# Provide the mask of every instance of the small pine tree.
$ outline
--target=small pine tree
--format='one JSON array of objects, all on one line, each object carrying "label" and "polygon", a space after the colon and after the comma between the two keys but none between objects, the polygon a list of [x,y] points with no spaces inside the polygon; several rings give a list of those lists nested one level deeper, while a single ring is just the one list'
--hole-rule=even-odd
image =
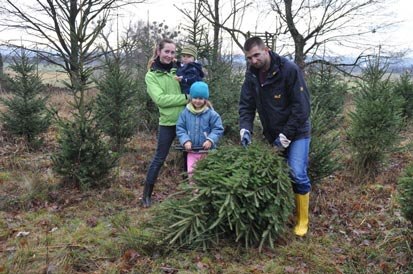
[{"label": "small pine tree", "polygon": [[104,185],[109,182],[104,180],[115,165],[116,158],[111,154],[106,144],[102,141],[102,137],[100,133],[93,125],[90,121],[81,119],[76,115],[74,121],[59,121],[60,129],[60,137],[58,141],[60,148],[58,152],[51,157],[54,164],[54,171],[63,176],[72,183],[82,189],[87,189]]},{"label": "small pine tree", "polygon": [[404,100],[403,109],[403,114],[409,119],[413,118],[413,82],[411,81],[412,75],[407,72],[403,73],[395,84],[394,88],[395,92],[403,97],[405,101]]},{"label": "small pine tree", "polygon": [[320,65],[322,66],[314,66],[309,69],[309,76],[307,80],[308,85],[311,95],[312,105],[318,104],[319,112],[324,112],[326,117],[329,117],[324,121],[328,124],[326,126],[331,129],[336,128],[340,124],[340,120],[343,116],[343,109],[346,92],[348,88],[346,83],[342,79],[338,73],[331,66]]},{"label": "small pine tree", "polygon": [[71,74],[71,82],[66,84],[73,94],[73,102],[69,102],[73,109],[72,113],[73,117],[69,122],[57,116],[59,127],[59,133],[60,137],[58,141],[59,148],[52,157],[54,171],[61,175],[71,183],[83,189],[100,186],[108,183],[107,176],[115,165],[116,159],[110,151],[108,146],[104,140],[102,132],[96,127],[96,123],[92,117],[93,104],[86,96],[86,91],[92,68],[84,69]]},{"label": "small pine tree", "polygon": [[398,197],[402,212],[405,218],[412,223],[413,223],[413,164],[410,164],[404,171],[402,175],[399,177],[398,182],[398,193],[399,193]]},{"label": "small pine tree", "polygon": [[312,132],[310,148],[309,175],[313,183],[321,182],[320,180],[330,175],[340,167],[340,158],[334,152],[339,146],[339,135],[337,131],[333,131],[339,126],[342,115],[345,95],[347,87],[339,75],[332,67],[322,65],[320,66],[314,66],[309,69],[309,76],[307,80],[308,85],[311,95],[311,101],[312,109],[311,114]]},{"label": "small pine tree", "polygon": [[331,130],[330,117],[320,108],[320,104],[312,103],[311,119],[312,127],[312,131],[310,149],[308,173],[313,184],[320,182],[324,178],[332,174],[340,168],[340,157],[334,153],[339,146],[339,133]]},{"label": "small pine tree", "polygon": [[127,139],[131,137],[135,132],[138,124],[136,121],[136,117],[138,117],[137,104],[137,97],[136,86],[128,71],[123,70],[121,62],[118,57],[113,60],[107,60],[103,77],[97,81],[97,88],[101,91],[97,97],[96,102],[96,111],[95,115],[97,120],[98,126],[106,134],[111,137],[113,149],[119,152]]},{"label": "small pine tree", "polygon": [[137,91],[138,103],[137,107],[139,118],[138,122],[137,120],[139,130],[153,131],[157,129],[159,125],[158,123],[159,117],[159,112],[157,107],[147,92],[145,80],[145,76],[146,70],[144,72],[141,68],[137,73],[137,77],[136,81],[137,85]]},{"label": "small pine tree", "polygon": [[238,104],[233,102],[238,102],[239,98],[239,94],[245,73],[240,68],[238,71],[232,67],[231,60],[226,60],[222,58],[215,67],[211,67],[208,83],[210,87],[210,98],[214,108],[221,115],[225,129],[225,136],[235,140],[239,140],[239,134],[238,123],[239,119],[238,112]]},{"label": "small pine tree", "polygon": [[203,8],[201,1],[193,1],[193,10],[182,9],[178,9],[181,13],[185,21],[181,26],[182,31],[187,34],[185,38],[186,42],[193,45],[197,47],[198,53],[197,59],[199,60],[208,59],[211,54],[211,44],[208,40],[209,33],[208,32],[208,25],[203,20],[202,10]]},{"label": "small pine tree", "polygon": [[359,88],[355,95],[355,110],[349,113],[350,121],[350,127],[347,133],[352,154],[355,179],[362,181],[373,178],[377,173],[379,167],[386,158],[390,152],[394,151],[397,143],[400,139],[400,133],[403,122],[402,113],[402,108],[403,100],[392,91],[389,77],[385,78],[386,68],[380,62],[380,56],[374,59],[369,61],[367,68],[363,71],[363,80],[358,83]]},{"label": "small pine tree", "polygon": [[20,136],[24,136],[26,140],[30,145],[34,145],[39,134],[45,132],[49,127],[51,120],[51,116],[46,107],[47,97],[40,94],[45,90],[40,78],[35,71],[35,65],[30,63],[29,57],[24,51],[20,55],[13,59],[13,63],[10,67],[16,74],[14,77],[9,79],[9,87],[13,94],[11,98],[2,98],[1,101],[8,107],[8,111],[0,115],[5,124],[5,128],[13,134]]}]

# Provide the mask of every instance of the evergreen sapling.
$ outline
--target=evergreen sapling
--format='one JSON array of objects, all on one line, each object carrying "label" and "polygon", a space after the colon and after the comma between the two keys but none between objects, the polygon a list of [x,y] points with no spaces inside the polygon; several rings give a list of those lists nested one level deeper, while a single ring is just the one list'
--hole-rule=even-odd
[{"label": "evergreen sapling", "polygon": [[358,83],[358,89],[354,97],[355,105],[355,110],[349,113],[350,121],[350,126],[347,132],[353,160],[354,175],[356,180],[363,181],[374,178],[378,171],[380,166],[390,153],[395,150],[400,139],[400,133],[403,123],[402,106],[403,102],[402,98],[393,92],[391,83],[389,77],[385,77],[386,71],[386,66],[380,63],[380,57],[376,57],[375,59],[370,61],[367,67],[363,72],[363,80]]},{"label": "evergreen sapling", "polygon": [[394,86],[394,90],[396,94],[400,95],[404,100],[403,105],[403,115],[408,119],[409,119],[413,118],[413,82],[411,81],[412,77],[411,73],[405,72],[400,77],[396,82]]},{"label": "evergreen sapling", "polygon": [[110,151],[109,147],[103,137],[102,131],[97,126],[92,112],[93,108],[92,101],[86,98],[86,91],[91,69],[84,69],[77,74],[73,74],[70,83],[65,83],[73,94],[73,102],[69,102],[73,108],[71,121],[58,117],[59,133],[58,143],[60,148],[52,157],[54,171],[63,176],[64,180],[82,189],[86,189],[106,185],[110,182],[108,176],[111,170],[116,164],[116,156]]},{"label": "evergreen sapling", "polygon": [[108,60],[106,63],[103,77],[97,81],[97,86],[100,91],[96,100],[96,112],[95,114],[98,126],[103,132],[111,138],[112,144],[112,148],[117,151],[121,150],[128,138],[132,137],[136,130],[138,124],[136,120],[138,116],[137,105],[137,89],[135,83],[131,77],[129,72],[124,70],[118,57],[113,60]]},{"label": "evergreen sapling", "polygon": [[34,145],[37,140],[38,135],[46,131],[51,123],[51,116],[46,105],[48,97],[41,94],[45,89],[35,69],[35,64],[31,63],[26,53],[23,51],[21,55],[13,59],[13,63],[10,67],[15,72],[15,76],[9,79],[9,86],[13,96],[6,98],[2,98],[1,102],[8,108],[7,112],[1,113],[1,118],[5,125],[5,129],[15,135],[24,137],[29,145]]}]

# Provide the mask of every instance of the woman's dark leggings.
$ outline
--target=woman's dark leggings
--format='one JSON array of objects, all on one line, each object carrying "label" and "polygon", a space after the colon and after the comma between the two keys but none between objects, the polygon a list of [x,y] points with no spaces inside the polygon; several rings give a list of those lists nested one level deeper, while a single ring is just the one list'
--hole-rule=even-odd
[{"label": "woman's dark leggings", "polygon": [[176,126],[159,126],[158,131],[157,142],[157,146],[156,151],[148,170],[146,179],[144,183],[153,185],[157,179],[161,168],[163,165],[169,152],[171,146],[176,136]]}]

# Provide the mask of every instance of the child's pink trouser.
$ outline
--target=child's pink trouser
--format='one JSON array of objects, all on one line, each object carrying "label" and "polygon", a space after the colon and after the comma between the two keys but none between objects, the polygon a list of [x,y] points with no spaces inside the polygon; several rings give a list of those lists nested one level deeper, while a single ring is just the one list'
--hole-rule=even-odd
[{"label": "child's pink trouser", "polygon": [[187,157],[187,167],[188,177],[191,178],[193,174],[193,171],[196,165],[196,162],[204,157],[206,154],[204,153],[188,152]]}]

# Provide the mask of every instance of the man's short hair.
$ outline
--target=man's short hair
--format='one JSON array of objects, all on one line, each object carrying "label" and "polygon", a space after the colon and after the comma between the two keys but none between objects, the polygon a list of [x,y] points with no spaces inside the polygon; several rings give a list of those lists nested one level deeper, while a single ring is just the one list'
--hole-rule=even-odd
[{"label": "man's short hair", "polygon": [[253,47],[257,46],[261,49],[262,49],[266,47],[263,41],[260,37],[256,36],[254,36],[247,39],[244,44],[244,51],[250,51]]}]

